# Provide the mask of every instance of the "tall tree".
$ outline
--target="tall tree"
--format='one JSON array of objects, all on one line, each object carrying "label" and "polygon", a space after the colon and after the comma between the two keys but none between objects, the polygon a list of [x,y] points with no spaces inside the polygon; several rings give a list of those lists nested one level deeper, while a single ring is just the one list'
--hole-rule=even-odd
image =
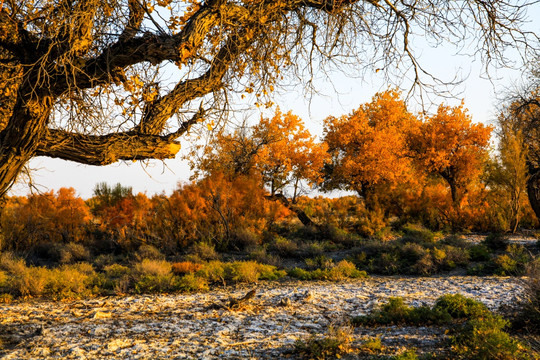
[{"label": "tall tree", "polygon": [[453,203],[457,205],[468,185],[476,179],[482,171],[483,163],[487,156],[490,137],[492,127],[477,123],[472,123],[472,119],[462,104],[455,107],[440,105],[437,112],[418,127],[418,131],[411,136],[410,145],[415,154],[416,159],[420,164],[421,168],[440,176],[447,182],[450,188]]},{"label": "tall tree", "polygon": [[302,183],[306,182],[311,186],[322,182],[322,170],[328,155],[326,144],[316,142],[299,117],[289,112],[283,114],[278,108],[274,115],[270,118],[261,117],[259,123],[252,127],[241,126],[231,133],[221,132],[214,139],[212,143],[205,147],[202,158],[197,162],[192,162],[192,168],[196,169],[196,174],[201,171],[206,174],[220,172],[228,175],[232,178],[244,175],[251,175],[260,179],[262,188],[268,189],[270,199],[278,200],[295,212],[304,224],[312,225],[311,221],[304,212],[295,206],[296,200],[302,189]]},{"label": "tall tree", "polygon": [[509,228],[514,233],[517,229],[522,215],[523,205],[522,199],[525,199],[528,178],[527,159],[527,148],[524,142],[524,136],[520,130],[515,130],[508,126],[503,125],[500,129],[499,144],[499,152],[497,157],[492,163],[488,172],[488,185],[497,196],[498,201],[497,205],[501,207],[502,213],[505,214]]},{"label": "tall tree", "polygon": [[342,189],[355,191],[363,198],[368,209],[373,209],[377,204],[377,188],[381,186],[392,187],[400,183],[405,183],[412,174],[411,161],[407,144],[407,135],[416,124],[415,117],[408,111],[400,93],[394,90],[390,90],[375,95],[370,103],[364,104],[350,115],[346,115],[339,118],[329,117],[324,121],[324,140],[328,145],[331,158],[331,162],[327,167],[329,173],[325,188],[330,189]]},{"label": "tall tree", "polygon": [[[400,76],[412,74],[415,84],[421,85],[428,76],[417,61],[415,49],[411,45],[417,35],[438,46],[443,43],[461,44],[471,38],[477,45],[473,52],[481,54],[486,64],[491,60],[502,62],[505,47],[527,47],[535,35],[520,30],[529,1],[458,1],[424,0],[412,2],[385,0],[107,0],[5,0],[0,2],[0,197],[6,193],[28,161],[35,156],[59,158],[86,164],[103,165],[121,160],[162,159],[174,157],[180,148],[178,139],[201,119],[208,121],[214,116],[223,116],[232,92],[253,92],[259,95],[271,90],[284,73],[291,72],[307,80],[316,70],[315,65],[333,61],[336,65],[355,64],[358,70],[395,70]],[[175,76],[170,76],[174,64],[176,68]]]},{"label": "tall tree", "polygon": [[539,68],[532,72],[530,82],[526,89],[517,92],[517,94],[511,98],[503,110],[499,118],[499,124],[503,129],[508,128],[510,132],[521,133],[523,137],[523,142],[527,151],[527,159],[526,161],[528,173],[527,184],[527,192],[530,203],[538,219],[540,219],[540,71]]}]

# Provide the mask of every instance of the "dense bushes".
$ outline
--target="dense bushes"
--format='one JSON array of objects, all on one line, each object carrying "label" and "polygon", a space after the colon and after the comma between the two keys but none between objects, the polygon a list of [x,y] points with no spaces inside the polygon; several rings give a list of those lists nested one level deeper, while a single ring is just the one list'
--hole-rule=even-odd
[{"label": "dense bushes", "polygon": [[380,309],[369,315],[352,318],[352,324],[356,326],[370,326],[394,324],[399,325],[405,324],[418,326],[429,325],[445,325],[450,326],[450,346],[454,355],[462,359],[489,360],[532,359],[531,352],[518,341],[503,330],[509,325],[508,321],[490,311],[481,303],[458,294],[441,296],[432,307],[424,306],[415,308],[405,305],[402,298],[390,298],[387,303],[382,305]]}]

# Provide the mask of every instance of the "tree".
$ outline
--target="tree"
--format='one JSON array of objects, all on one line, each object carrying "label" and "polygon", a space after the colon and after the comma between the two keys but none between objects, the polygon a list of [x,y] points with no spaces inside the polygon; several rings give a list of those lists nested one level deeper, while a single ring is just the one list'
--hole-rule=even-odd
[{"label": "tree", "polygon": [[449,184],[453,205],[458,204],[468,185],[476,179],[482,172],[483,162],[486,158],[492,127],[473,123],[462,103],[461,105],[454,107],[440,105],[436,114],[430,117],[418,127],[418,131],[411,135],[410,145],[421,168],[429,172],[440,176]]},{"label": "tree", "polygon": [[503,126],[500,133],[499,140],[499,152],[498,157],[494,161],[489,172],[488,184],[497,195],[497,202],[506,216],[510,229],[514,234],[517,229],[522,214],[523,200],[526,192],[528,176],[527,163],[527,149],[524,143],[524,137],[521,131],[515,131],[511,128],[507,126]]},{"label": "tree", "polygon": [[[174,157],[180,148],[179,138],[201,119],[210,122],[212,117],[225,116],[231,92],[256,93],[261,104],[267,103],[264,92],[270,92],[282,75],[292,73],[309,80],[317,65],[333,61],[337,64],[358,64],[356,69],[394,71],[403,76],[412,73],[415,84],[425,86],[424,78],[430,78],[417,61],[412,45],[416,36],[426,37],[435,47],[442,43],[463,44],[464,39],[472,38],[478,41],[475,53],[481,54],[485,62],[502,60],[505,47],[528,47],[534,34],[519,30],[529,2],[483,1],[478,0],[454,2],[427,0],[413,2],[360,0],[123,0],[21,0],[0,1],[0,197],[6,193],[28,161],[37,155],[58,158],[94,165],[106,165],[120,160],[165,159]],[[171,78],[173,63],[177,70]]]},{"label": "tree", "polygon": [[385,186],[391,188],[400,183],[405,183],[412,174],[411,161],[407,144],[407,135],[416,123],[414,116],[408,112],[399,92],[392,90],[376,94],[370,103],[363,104],[351,114],[339,118],[329,117],[324,121],[324,140],[328,145],[332,161],[328,167],[329,173],[325,188],[330,189],[342,189],[356,191],[364,200],[367,208],[373,210],[377,203],[377,187]]},{"label": "tree", "polygon": [[[268,198],[280,201],[297,214],[304,224],[313,225],[311,221],[303,211],[294,205],[301,190],[302,182],[306,182],[311,186],[322,182],[322,169],[327,158],[326,143],[316,143],[315,139],[305,127],[301,119],[289,112],[283,114],[278,108],[273,117],[269,118],[262,117],[257,125],[250,127],[244,125],[238,128],[232,133],[220,132],[214,139],[212,143],[205,147],[202,158],[197,162],[192,162],[192,168],[196,168],[207,175],[218,173],[226,174],[231,178],[248,175],[260,179],[261,189],[266,187],[270,194]],[[287,197],[287,190],[290,190],[291,205]]]},{"label": "tree", "polygon": [[516,92],[504,107],[498,120],[501,127],[515,133],[521,133],[523,137],[523,142],[527,152],[527,158],[526,162],[528,174],[527,185],[527,192],[530,203],[538,219],[540,219],[540,113],[540,70],[532,71],[530,83],[526,89]]}]

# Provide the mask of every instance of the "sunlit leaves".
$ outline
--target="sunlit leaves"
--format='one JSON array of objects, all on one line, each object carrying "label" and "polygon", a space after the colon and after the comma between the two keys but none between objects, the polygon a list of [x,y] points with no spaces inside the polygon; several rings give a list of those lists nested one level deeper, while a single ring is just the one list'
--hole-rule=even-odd
[{"label": "sunlit leaves", "polygon": [[488,154],[487,154],[492,127],[473,122],[463,105],[454,107],[440,105],[436,114],[430,117],[418,127],[417,131],[411,136],[411,145],[417,159],[423,168],[430,172],[442,176],[450,185],[453,201],[458,201],[466,187],[478,177],[482,171],[482,165]]},{"label": "sunlit leaves", "polygon": [[365,104],[351,114],[337,118],[332,117],[325,119],[325,141],[328,145],[332,158],[330,179],[327,185],[332,188],[342,188],[355,191],[364,197],[368,197],[375,186],[384,184],[392,186],[406,182],[411,173],[411,160],[407,143],[407,134],[415,124],[414,116],[406,110],[406,106],[397,91],[391,90],[375,95],[370,103]]}]

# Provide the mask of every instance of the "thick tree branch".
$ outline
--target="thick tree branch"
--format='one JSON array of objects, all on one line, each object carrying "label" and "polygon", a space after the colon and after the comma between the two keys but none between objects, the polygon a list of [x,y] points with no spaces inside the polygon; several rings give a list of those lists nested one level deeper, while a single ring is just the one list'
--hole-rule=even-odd
[{"label": "thick tree branch", "polygon": [[158,135],[163,129],[167,120],[179,110],[183,104],[189,101],[203,96],[211,92],[216,91],[223,87],[222,80],[229,66],[239,54],[241,54],[252,43],[242,34],[232,36],[226,44],[224,45],[216,56],[210,67],[204,74],[197,78],[187,80],[176,85],[174,89],[168,94],[156,100],[149,106],[140,124],[136,129],[138,132]]},{"label": "thick tree branch", "polygon": [[180,149],[180,143],[166,136],[160,136],[140,134],[133,132],[115,133],[101,136],[78,134],[60,130],[49,130],[41,140],[35,155],[69,160],[88,165],[106,165],[121,160],[165,159],[173,158]]}]

